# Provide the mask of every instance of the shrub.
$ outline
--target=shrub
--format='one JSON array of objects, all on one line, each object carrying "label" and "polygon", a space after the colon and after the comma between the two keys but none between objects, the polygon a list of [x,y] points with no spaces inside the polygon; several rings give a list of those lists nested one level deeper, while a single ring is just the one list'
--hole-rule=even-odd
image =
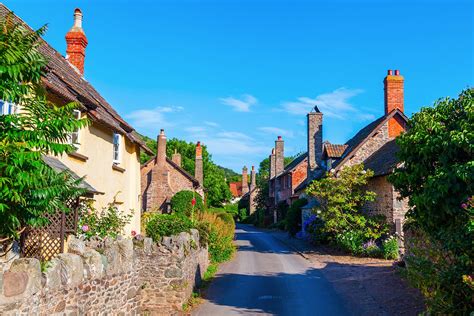
[{"label": "shrub", "polygon": [[125,214],[118,209],[117,206],[111,203],[100,211],[95,210],[92,205],[92,203],[88,203],[80,210],[78,224],[78,233],[88,239],[95,236],[102,238],[107,237],[111,237],[115,238],[122,233],[125,226],[130,223],[131,219],[133,216],[133,210],[129,214]]},{"label": "shrub", "polygon": [[415,270],[411,275],[420,275],[416,280],[419,287],[423,289],[428,303],[428,314],[469,314],[473,309],[474,289],[470,283],[465,281],[472,277],[474,257],[473,245],[474,235],[474,208],[471,201],[474,194],[474,90],[470,88],[462,92],[456,100],[448,98],[437,101],[433,107],[423,108],[409,120],[407,132],[403,133],[397,140],[399,147],[398,157],[402,163],[389,179],[400,193],[402,198],[409,198],[410,211],[406,215],[427,239],[426,247],[430,247],[433,254],[422,251],[412,259],[413,264],[407,264],[408,270],[419,269],[419,274]]},{"label": "shrub", "polygon": [[286,225],[285,229],[288,231],[291,236],[295,236],[297,232],[301,230],[301,221],[302,213],[301,208],[307,204],[307,200],[303,198],[295,201],[293,203],[290,207],[287,213],[286,218]]},{"label": "shrub", "polygon": [[334,240],[335,244],[343,250],[347,251],[355,255],[359,255],[364,253],[364,247],[363,249],[364,239],[364,235],[361,231],[357,231],[348,230],[336,235]]},{"label": "shrub", "polygon": [[193,227],[191,220],[187,217],[183,215],[178,213],[172,214],[154,214],[148,222],[146,226],[146,232],[148,236],[152,238],[155,242],[159,242],[163,236],[171,236],[176,235],[182,232],[189,232]]},{"label": "shrub", "polygon": [[[184,190],[175,194],[171,199],[171,207],[172,211],[176,213],[181,214],[190,218],[192,217],[193,209],[195,213],[203,211],[204,207],[202,199],[200,195],[194,192],[186,190]],[[195,199],[195,205],[192,204],[193,199]]]},{"label": "shrub", "polygon": [[238,218],[240,222],[244,222],[248,216],[247,213],[247,209],[245,208],[241,209],[240,209],[238,214]]},{"label": "shrub", "polygon": [[210,258],[212,263],[219,263],[230,259],[235,251],[235,247],[233,243],[235,226],[234,222],[225,222],[218,214],[206,212],[199,213],[198,222],[196,226],[200,233],[202,242],[208,244]]},{"label": "shrub", "polygon": [[303,224],[305,231],[306,238],[313,243],[318,244],[325,244],[329,242],[329,237],[328,233],[324,229],[325,225],[324,221],[320,218],[313,214],[308,219],[307,218]]},{"label": "shrub", "polygon": [[399,251],[398,238],[391,236],[382,242],[382,254],[385,259],[390,259],[394,260],[399,258]]}]

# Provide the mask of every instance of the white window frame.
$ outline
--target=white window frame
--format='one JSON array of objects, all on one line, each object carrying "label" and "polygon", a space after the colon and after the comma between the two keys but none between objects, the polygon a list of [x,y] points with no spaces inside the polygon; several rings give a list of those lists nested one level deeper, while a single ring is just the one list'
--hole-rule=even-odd
[{"label": "white window frame", "polygon": [[[69,133],[68,139],[68,143],[72,145],[77,149],[80,147],[80,130],[79,127],[76,131]],[[81,119],[82,115],[81,111],[79,110],[73,110],[73,114],[77,120]]]},{"label": "white window frame", "polygon": [[115,164],[120,164],[121,160],[122,142],[122,135],[114,132],[113,135],[112,141],[113,147],[113,156],[112,156],[114,165]]},{"label": "white window frame", "polygon": [[17,114],[18,112],[18,107],[16,104],[9,102],[1,100],[0,99],[1,107],[1,114],[4,115],[8,115]]}]

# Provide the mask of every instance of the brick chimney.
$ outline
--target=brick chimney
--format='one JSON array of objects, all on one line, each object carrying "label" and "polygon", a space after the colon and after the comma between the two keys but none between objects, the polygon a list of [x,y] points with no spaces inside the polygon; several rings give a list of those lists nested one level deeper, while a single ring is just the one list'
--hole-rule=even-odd
[{"label": "brick chimney", "polygon": [[166,145],[167,141],[166,136],[164,132],[164,129],[161,129],[159,134],[157,138],[157,147],[156,164],[162,167],[166,166]]},{"label": "brick chimney", "polygon": [[253,165],[251,169],[250,183],[250,187],[249,204],[249,211],[250,215],[254,213],[256,209],[256,190],[255,192],[256,186],[256,173],[255,168]]},{"label": "brick chimney", "polygon": [[277,140],[275,142],[275,176],[279,175],[283,172],[284,168],[284,142],[281,136],[278,136]]},{"label": "brick chimney", "polygon": [[275,177],[275,150],[273,147],[272,150],[270,157],[269,155],[269,179],[271,179]]},{"label": "brick chimney", "polygon": [[248,170],[246,166],[244,166],[242,170],[242,194],[245,194],[249,192],[248,179]]},{"label": "brick chimney", "polygon": [[74,12],[74,25],[65,36],[67,44],[66,54],[66,58],[72,65],[76,67],[80,74],[82,75],[84,74],[84,70],[85,50],[87,46],[88,42],[85,34],[82,27],[82,13],[80,9],[76,8]]},{"label": "brick chimney", "polygon": [[[391,112],[396,109],[400,110],[403,114],[404,110],[404,77],[400,75],[400,70],[388,70],[387,75],[384,80],[384,100],[385,116]],[[397,115],[389,119],[388,125],[388,129],[389,137],[393,138],[398,136],[402,132],[404,131],[406,127],[405,121],[401,119],[398,115]]]},{"label": "brick chimney", "polygon": [[203,165],[202,148],[201,143],[198,141],[196,145],[195,158],[195,177],[198,181],[201,186],[203,186]]},{"label": "brick chimney", "polygon": [[173,155],[172,156],[172,161],[177,165],[180,167],[181,167],[181,163],[182,159],[181,155],[178,153],[176,149],[175,150],[175,151]]},{"label": "brick chimney", "polygon": [[388,73],[384,80],[384,88],[385,114],[389,113],[393,110],[398,108],[402,113],[404,110],[404,77],[400,75],[400,71],[398,70],[392,71],[394,70],[388,70]]},{"label": "brick chimney", "polygon": [[308,178],[312,180],[314,175],[315,170],[321,165],[322,156],[323,152],[323,138],[322,134],[323,130],[322,126],[323,120],[323,115],[320,111],[316,105],[313,110],[307,114],[307,137],[308,167]]}]

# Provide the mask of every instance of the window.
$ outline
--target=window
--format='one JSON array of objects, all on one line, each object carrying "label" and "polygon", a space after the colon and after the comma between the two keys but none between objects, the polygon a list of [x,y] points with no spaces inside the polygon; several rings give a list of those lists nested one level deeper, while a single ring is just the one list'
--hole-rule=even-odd
[{"label": "window", "polygon": [[114,133],[113,136],[113,163],[118,164],[120,163],[120,143],[121,135],[117,133]]},{"label": "window", "polygon": [[[73,145],[77,148],[79,148],[80,142],[79,138],[80,132],[79,134],[79,129],[76,129],[76,130],[70,133],[69,136],[69,143]],[[78,121],[81,117],[81,112],[78,110],[73,110],[73,115]]]},{"label": "window", "polygon": [[17,114],[18,108],[15,104],[0,100],[0,104],[1,112],[0,114],[5,115]]}]

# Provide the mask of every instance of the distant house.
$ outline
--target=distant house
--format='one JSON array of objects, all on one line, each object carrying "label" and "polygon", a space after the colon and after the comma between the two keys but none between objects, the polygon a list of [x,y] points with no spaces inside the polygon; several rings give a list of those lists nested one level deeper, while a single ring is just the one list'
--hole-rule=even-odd
[{"label": "distant house", "polygon": [[172,197],[178,192],[184,190],[194,191],[204,199],[203,178],[203,170],[202,147],[199,141],[196,146],[195,167],[195,174],[193,177],[181,167],[181,154],[175,153],[170,160],[166,155],[166,137],[163,128],[157,138],[157,154],[153,157],[141,167],[141,189],[143,202],[142,203],[142,210],[147,211],[170,212],[170,202]]},{"label": "distant house", "polygon": [[[323,178],[329,171],[337,174],[343,167],[363,163],[366,169],[371,169],[376,174],[369,180],[368,188],[377,194],[375,201],[365,205],[364,210],[371,214],[382,214],[386,216],[388,222],[392,224],[392,231],[400,231],[408,206],[406,200],[399,200],[399,195],[386,178],[398,164],[396,153],[398,149],[394,139],[406,129],[407,118],[404,113],[404,79],[398,71],[389,70],[384,80],[385,101],[384,106],[384,115],[370,123],[360,130],[344,144],[333,144],[322,141],[323,123],[323,115],[316,106],[307,116],[308,126],[307,177],[294,189],[293,197],[306,197],[305,190],[308,184],[313,180]],[[276,191],[272,195],[287,197],[284,185],[277,182],[274,186]],[[315,206],[315,201],[309,201],[307,210]]]},{"label": "distant house", "polygon": [[[76,131],[70,135],[69,142],[75,146],[75,152],[59,157],[46,157],[45,161],[53,168],[60,171],[68,169],[76,176],[85,177],[83,187],[87,189],[89,197],[94,200],[94,206],[99,209],[113,202],[122,211],[126,213],[134,212],[131,222],[125,229],[128,234],[131,230],[140,231],[140,212],[141,204],[140,181],[140,151],[151,152],[142,141],[132,126],[127,123],[84,77],[85,50],[87,45],[87,38],[82,27],[82,12],[78,8],[74,12],[74,24],[66,35],[66,57],[64,57],[46,42],[40,39],[39,51],[47,58],[48,62],[42,82],[47,94],[47,99],[59,106],[71,102],[79,103],[79,109],[74,113],[78,117],[88,117],[92,123],[86,128]],[[5,17],[10,11],[6,6],[0,3],[0,16]],[[19,18],[14,16],[15,21],[23,23],[29,29],[28,25]]]},{"label": "distant house", "polygon": [[242,182],[240,181],[236,181],[238,182],[233,182],[229,183],[229,188],[231,192],[233,200],[237,200],[241,198],[243,196],[242,189]]}]

